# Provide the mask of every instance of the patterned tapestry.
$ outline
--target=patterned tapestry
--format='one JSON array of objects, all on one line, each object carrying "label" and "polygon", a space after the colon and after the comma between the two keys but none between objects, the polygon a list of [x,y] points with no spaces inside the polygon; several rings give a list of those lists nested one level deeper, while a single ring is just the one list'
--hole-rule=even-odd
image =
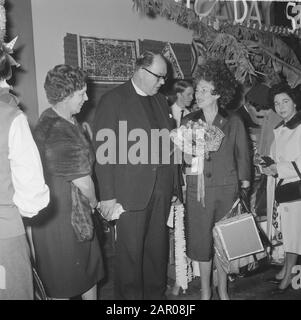
[{"label": "patterned tapestry", "polygon": [[173,74],[173,78],[176,79],[183,79],[184,77],[184,75],[182,71],[178,61],[175,53],[170,43],[167,43],[165,47],[164,47],[162,51],[162,55],[170,62],[172,68]]},{"label": "patterned tapestry", "polygon": [[171,43],[167,42],[145,39],[143,40],[139,40],[139,52],[141,53],[146,50],[149,50],[155,52],[160,52],[171,62],[173,69],[175,78],[191,79],[191,44],[175,43]]},{"label": "patterned tapestry", "polygon": [[195,38],[196,39],[193,39],[191,47],[192,56],[191,73],[193,76],[198,64],[202,64],[204,60],[206,57],[206,50],[207,50],[203,42],[199,39]]},{"label": "patterned tapestry", "polygon": [[80,50],[81,66],[88,74],[89,79],[96,82],[123,82],[129,79],[133,75],[136,59],[136,42],[134,41],[110,39],[102,39],[91,37],[86,37],[80,36]]}]

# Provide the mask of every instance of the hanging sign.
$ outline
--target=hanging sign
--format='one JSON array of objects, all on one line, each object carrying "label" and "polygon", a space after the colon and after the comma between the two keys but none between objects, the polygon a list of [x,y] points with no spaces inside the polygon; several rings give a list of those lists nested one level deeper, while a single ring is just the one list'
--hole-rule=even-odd
[{"label": "hanging sign", "polygon": [[288,2],[287,6],[286,7],[286,15],[287,19],[291,21],[292,28],[290,29],[288,29],[288,31],[293,32],[297,29],[301,28],[301,4],[297,4],[294,2]]},{"label": "hanging sign", "polygon": [[[266,25],[270,25],[270,11],[271,1],[251,1],[241,0],[233,1],[211,0],[186,0],[186,8],[193,8],[195,12],[201,20],[204,17],[206,17],[213,13],[213,8],[215,13],[224,11],[222,16],[217,16],[217,18],[230,21],[234,21],[237,23],[252,23],[256,22],[260,26],[262,26],[262,23]],[[179,2],[179,0],[174,1]]]}]

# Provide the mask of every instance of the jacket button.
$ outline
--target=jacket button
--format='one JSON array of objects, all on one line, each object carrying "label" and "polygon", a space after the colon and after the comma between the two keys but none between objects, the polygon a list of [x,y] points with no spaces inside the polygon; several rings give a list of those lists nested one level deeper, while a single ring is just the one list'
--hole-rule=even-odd
[{"label": "jacket button", "polygon": [[206,175],[207,178],[211,178],[211,176],[212,176],[210,172],[207,172]]}]

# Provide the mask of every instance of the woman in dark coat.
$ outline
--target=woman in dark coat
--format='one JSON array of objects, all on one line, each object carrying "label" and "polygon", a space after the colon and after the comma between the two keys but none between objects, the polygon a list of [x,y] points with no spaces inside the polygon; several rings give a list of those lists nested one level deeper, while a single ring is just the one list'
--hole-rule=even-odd
[{"label": "woman in dark coat", "polygon": [[[44,86],[48,100],[52,107],[47,109],[43,112],[35,129],[34,134],[41,156],[45,173],[45,177],[50,189],[50,203],[43,215],[37,218],[33,227],[33,238],[37,268],[42,281],[45,287],[47,295],[53,298],[69,298],[80,295],[85,299],[96,299],[96,284],[103,276],[103,265],[102,254],[96,235],[90,240],[78,241],[71,222],[71,212],[77,209],[85,210],[88,216],[97,205],[93,181],[91,180],[92,168],[95,157],[90,144],[86,139],[82,128],[77,122],[74,115],[80,112],[82,106],[87,99],[86,90],[85,74],[82,70],[66,65],[58,65],[48,72]],[[80,202],[76,203],[76,195],[80,195]]]},{"label": "woman in dark coat", "polygon": [[[247,136],[242,120],[236,115],[229,116],[223,106],[228,105],[235,93],[236,81],[223,61],[216,60],[208,60],[205,64],[199,66],[194,76],[196,91],[196,101],[200,110],[191,113],[184,118],[183,123],[190,121],[196,121],[200,119],[210,125],[216,126],[223,132],[224,136],[218,151],[212,152],[204,160],[204,207],[202,201],[198,201],[198,176],[189,164],[186,169],[187,193],[186,197],[187,215],[186,219],[187,247],[187,254],[189,258],[199,262],[202,287],[201,299],[210,299],[212,295],[210,281],[210,277],[212,269],[213,245],[213,238],[212,231],[214,224],[226,215],[237,198],[239,189],[249,187],[250,173],[250,160]],[[221,299],[229,299],[227,291],[227,276],[216,258],[216,263],[218,274],[218,291]]]}]

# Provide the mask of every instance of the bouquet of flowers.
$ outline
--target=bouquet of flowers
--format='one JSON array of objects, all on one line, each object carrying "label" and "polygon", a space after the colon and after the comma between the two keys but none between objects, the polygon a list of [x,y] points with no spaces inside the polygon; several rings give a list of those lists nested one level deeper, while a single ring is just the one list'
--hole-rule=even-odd
[{"label": "bouquet of flowers", "polygon": [[171,138],[175,145],[183,152],[196,157],[202,157],[206,155],[211,151],[217,151],[219,148],[223,138],[224,134],[217,126],[209,125],[205,122],[200,119],[198,121],[194,121],[190,120],[185,124],[176,129],[172,130],[171,134]]},{"label": "bouquet of flowers", "polygon": [[198,201],[202,200],[203,206],[205,206],[204,201],[204,179],[203,175],[204,159],[208,157],[210,152],[218,150],[221,144],[224,134],[218,127],[208,124],[200,119],[197,121],[189,121],[185,124],[176,129],[172,130],[170,134],[171,138],[175,145],[182,153],[187,154],[192,156],[191,171],[199,175],[198,184]]}]

